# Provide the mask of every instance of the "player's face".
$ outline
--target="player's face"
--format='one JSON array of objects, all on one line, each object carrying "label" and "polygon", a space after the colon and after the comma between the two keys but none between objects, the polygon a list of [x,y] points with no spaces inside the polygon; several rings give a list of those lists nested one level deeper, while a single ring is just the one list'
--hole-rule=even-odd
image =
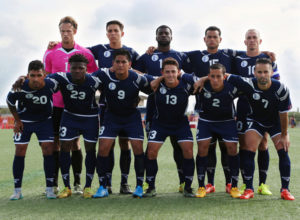
[{"label": "player's face", "polygon": [[223,89],[224,85],[224,75],[222,71],[222,69],[210,69],[210,74],[209,72],[208,77],[210,81],[211,86],[214,91],[221,91]]},{"label": "player's face", "polygon": [[80,82],[84,80],[85,79],[85,75],[87,70],[87,64],[83,62],[73,62],[71,63],[70,64],[70,70],[72,77],[72,81],[76,82]]},{"label": "player's face", "polygon": [[44,84],[45,73],[44,72],[41,68],[40,70],[30,70],[28,74],[27,75],[27,76],[29,80],[29,84],[32,89],[40,89]]},{"label": "player's face", "polygon": [[73,24],[67,23],[63,23],[59,26],[62,42],[65,43],[70,43],[74,41],[74,36],[76,33],[76,29],[71,25]]},{"label": "player's face", "polygon": [[123,37],[124,33],[120,28],[119,25],[115,24],[112,24],[108,26],[106,32],[107,30],[106,34],[108,38],[110,43],[117,43],[121,42],[121,38]]},{"label": "player's face", "polygon": [[131,63],[127,58],[127,56],[123,55],[119,55],[114,59],[113,64],[113,69],[114,69],[116,74],[119,75],[123,75],[128,73],[128,71],[131,67]]},{"label": "player's face", "polygon": [[259,49],[259,45],[261,44],[262,40],[260,38],[259,34],[255,31],[248,31],[245,37],[245,41],[244,42],[247,47],[247,50],[255,50]]},{"label": "player's face", "polygon": [[255,66],[255,70],[254,74],[257,79],[258,84],[262,85],[263,86],[267,85],[271,83],[271,77],[273,73],[272,66],[269,64],[258,64]]},{"label": "player's face", "polygon": [[174,65],[165,65],[163,71],[162,69],[162,74],[164,77],[165,82],[168,84],[176,84],[178,81],[179,69]]},{"label": "player's face", "polygon": [[204,38],[204,41],[208,49],[216,49],[218,48],[220,43],[222,39],[219,35],[219,32],[217,31],[207,31],[207,32]]},{"label": "player's face", "polygon": [[157,41],[159,45],[166,46],[170,45],[170,43],[172,39],[172,34],[169,28],[162,28],[158,29],[156,36],[156,41]]}]

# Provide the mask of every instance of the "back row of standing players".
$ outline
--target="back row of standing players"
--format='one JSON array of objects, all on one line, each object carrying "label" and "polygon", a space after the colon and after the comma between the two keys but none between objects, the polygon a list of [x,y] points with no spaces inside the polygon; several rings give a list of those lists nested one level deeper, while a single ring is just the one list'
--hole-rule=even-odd
[{"label": "back row of standing players", "polygon": [[[108,22],[106,26],[107,34],[110,43],[105,45],[99,45],[86,49],[76,44],[74,40],[74,36],[77,30],[77,23],[70,17],[65,17],[60,21],[59,25],[62,41],[53,48],[46,51],[44,58],[45,69],[48,73],[63,72],[69,72],[69,67],[68,60],[74,53],[83,53],[89,60],[87,71],[94,72],[97,68],[94,58],[98,61],[99,68],[107,67],[111,67],[113,55],[116,49],[124,48],[130,52],[133,68],[151,75],[160,76],[163,60],[168,57],[173,57],[179,64],[179,68],[187,72],[192,72],[199,77],[208,75],[210,66],[215,63],[222,63],[226,68],[226,72],[238,73],[242,76],[247,77],[253,77],[256,58],[268,57],[258,49],[261,42],[260,36],[258,31],[253,29],[246,32],[245,43],[247,47],[247,52],[238,52],[231,50],[219,50],[218,47],[221,40],[221,32],[219,28],[215,27],[206,28],[204,40],[207,46],[207,50],[203,51],[195,51],[184,53],[178,52],[171,49],[170,45],[172,38],[172,31],[169,27],[164,25],[157,28],[156,33],[157,47],[152,54],[145,54],[139,57],[137,53],[131,48],[122,45],[121,39],[124,34],[123,29],[123,25],[118,21],[114,21]],[[53,97],[54,111],[53,116],[56,148],[53,154],[57,162],[59,157],[58,150],[59,150],[58,137],[60,126],[60,140],[64,142],[68,142],[67,146],[61,145],[62,151],[60,155],[63,178],[66,186],[69,190],[65,190],[58,196],[65,197],[70,196],[70,183],[64,180],[69,179],[68,174],[68,168],[62,164],[70,164],[70,156],[68,152],[72,149],[72,163],[75,180],[74,184],[76,192],[81,192],[80,185],[80,179],[82,156],[77,137],[71,137],[72,141],[64,137],[67,133],[64,126],[60,125],[60,118],[63,111],[68,111],[63,104],[62,99],[58,94]],[[121,156],[120,155],[121,180],[120,193],[132,193],[127,183],[131,157],[131,153],[127,138],[120,138]],[[107,190],[100,194],[106,196],[111,189],[111,173],[114,165],[113,148],[111,148],[113,141],[106,143],[108,149],[113,149],[109,152],[101,152],[104,156],[110,159],[102,159],[106,165],[100,167],[107,167],[106,174],[99,179],[102,186]],[[184,192],[184,183],[189,182],[189,176],[183,174],[183,166],[184,160],[182,151],[177,142],[179,137],[171,136],[172,145],[174,149],[174,159],[177,166],[180,183],[179,191]],[[268,154],[266,140],[265,138],[260,145],[259,157],[260,181],[260,193],[271,193],[265,188],[266,174],[268,166]],[[215,191],[214,184],[214,171],[216,163],[215,148],[216,137],[213,137],[212,145],[210,148],[207,159],[208,181],[204,191],[208,193]],[[248,105],[238,104],[237,122],[240,135],[240,157],[242,157],[246,117],[250,109],[242,109],[238,106],[250,106]],[[226,179],[226,191],[231,192],[231,178],[229,166],[227,160],[226,146],[220,144],[222,155],[222,163]],[[147,113],[146,122],[148,133],[151,127],[151,123],[154,111],[154,98],[150,94],[147,105]],[[153,183],[147,178],[151,184],[147,194],[154,195],[155,193]],[[105,111],[105,96],[102,93],[101,114]],[[186,184],[185,189],[185,195],[191,195],[190,191],[190,184]],[[54,184],[57,188],[58,164],[56,161],[56,174]],[[138,166],[140,154],[136,155],[135,162]],[[87,178],[92,178],[91,170],[87,174]],[[80,94],[73,94],[74,97],[81,98]],[[141,186],[141,181],[137,178],[137,185]],[[273,63],[273,70],[277,70],[276,64]],[[125,137],[129,134],[116,134]],[[85,189],[89,188],[91,184],[86,184]],[[200,108],[197,101],[196,110]],[[103,184],[103,178],[108,180]],[[118,96],[125,96],[121,92]],[[87,150],[86,165],[88,157],[88,152]],[[104,118],[102,114],[100,120]],[[276,74],[272,77],[278,77]],[[243,102],[241,98],[239,103]],[[65,156],[63,152],[67,152]],[[141,177],[141,173],[137,176]],[[91,141],[84,139],[87,142]]]}]

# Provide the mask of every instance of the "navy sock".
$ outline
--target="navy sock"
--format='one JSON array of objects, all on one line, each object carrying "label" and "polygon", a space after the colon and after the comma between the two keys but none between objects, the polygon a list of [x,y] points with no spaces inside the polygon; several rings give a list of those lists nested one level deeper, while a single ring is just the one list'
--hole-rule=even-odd
[{"label": "navy sock", "polygon": [[245,153],[245,150],[242,150],[242,148],[239,152],[240,162],[240,169],[243,182],[244,183],[245,183],[244,172],[244,162],[245,158],[244,160],[245,156],[244,157]]},{"label": "navy sock", "polygon": [[228,155],[228,160],[230,169],[230,173],[231,179],[232,187],[237,187],[238,183],[239,173],[239,166],[240,162],[239,160],[239,156],[238,154],[234,156],[232,156]]},{"label": "navy sock", "polygon": [[86,181],[85,188],[90,187],[92,182],[95,170],[96,164],[96,152],[95,150],[91,150],[86,152],[85,164],[86,168]]},{"label": "navy sock", "polygon": [[149,185],[149,189],[154,189],[155,187],[155,180],[158,170],[158,166],[157,161],[156,159],[152,160],[149,160],[147,157],[146,160],[146,176],[147,182]]},{"label": "navy sock", "polygon": [[185,179],[183,172],[183,159],[184,161],[182,150],[180,146],[177,141],[177,138],[171,135],[170,140],[173,147],[173,157],[176,164],[179,179],[179,183],[181,184],[184,183]]},{"label": "navy sock", "polygon": [[63,180],[65,187],[69,187],[70,189],[70,181],[69,172],[71,164],[71,159],[70,152],[66,152],[62,151],[60,153],[60,162],[61,172]]},{"label": "navy sock", "polygon": [[290,180],[290,176],[291,166],[290,159],[287,152],[282,149],[277,151],[279,158],[279,167],[281,179],[282,187],[282,189],[288,189]]},{"label": "navy sock", "polygon": [[266,183],[268,167],[269,167],[269,153],[268,149],[264,151],[258,151],[258,160],[259,176],[259,184],[260,186],[263,182],[264,184]]},{"label": "navy sock", "polygon": [[56,186],[57,188],[58,184],[58,180],[59,170],[60,164],[59,160],[60,156],[60,151],[55,151],[53,152],[54,162],[54,176],[53,174],[54,179],[53,186]]},{"label": "navy sock", "polygon": [[13,164],[13,168],[14,184],[15,188],[20,188],[22,186],[22,182],[24,167],[24,156],[15,156],[14,159]]},{"label": "navy sock", "polygon": [[72,167],[74,178],[74,187],[77,184],[81,185],[81,178],[82,167],[83,157],[81,149],[73,151],[72,150],[72,154],[71,161]]},{"label": "navy sock", "polygon": [[115,161],[114,154],[114,147],[112,147],[109,153],[109,160],[108,169],[106,174],[107,180],[107,185],[110,186],[112,185],[112,173],[114,166]]},{"label": "navy sock", "polygon": [[221,143],[219,142],[221,153],[221,161],[222,165],[225,178],[226,184],[231,183],[231,176],[229,167],[229,163],[228,158],[227,149],[224,143]]},{"label": "navy sock", "polygon": [[54,172],[54,159],[53,155],[43,155],[44,161],[44,169],[46,181],[46,186],[49,187],[53,187],[54,177],[53,178]]},{"label": "navy sock", "polygon": [[195,167],[195,163],[193,158],[191,159],[183,159],[183,172],[185,179],[185,189],[190,189],[192,184],[194,173]]},{"label": "navy sock", "polygon": [[254,160],[255,156],[255,152],[250,151],[246,150],[244,152],[244,175],[246,187],[248,189],[252,189],[253,191],[253,178],[255,167],[255,162]]},{"label": "navy sock", "polygon": [[135,156],[134,166],[136,174],[136,185],[138,186],[142,186],[144,179],[144,169],[145,171],[144,162],[144,153],[143,153],[139,155],[135,155],[134,158]]},{"label": "navy sock", "polygon": [[205,173],[207,166],[208,160],[208,156],[201,157],[198,155],[197,154],[196,159],[197,175],[199,187],[205,187],[205,182],[204,184],[205,178]]},{"label": "navy sock", "polygon": [[126,184],[127,184],[128,180],[129,170],[130,172],[131,156],[131,150],[121,150],[120,157],[120,162],[121,178],[121,185]]},{"label": "navy sock", "polygon": [[214,185],[214,180],[216,164],[217,164],[216,151],[216,147],[214,146],[210,146],[209,149],[207,159],[207,166],[206,170],[208,179],[208,183]]},{"label": "navy sock", "polygon": [[109,156],[105,157],[98,155],[97,158],[97,169],[99,181],[99,185],[104,187],[105,189],[107,185],[107,175],[106,175],[109,165]]}]

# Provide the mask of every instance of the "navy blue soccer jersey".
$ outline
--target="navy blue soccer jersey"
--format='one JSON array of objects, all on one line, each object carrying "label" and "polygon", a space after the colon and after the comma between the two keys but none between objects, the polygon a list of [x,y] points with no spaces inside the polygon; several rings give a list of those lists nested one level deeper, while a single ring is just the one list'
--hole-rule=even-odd
[{"label": "navy blue soccer jersey", "polygon": [[242,91],[243,91],[247,98],[251,107],[251,112],[248,118],[252,119],[262,125],[262,126],[269,127],[278,122],[279,118],[279,113],[286,112],[290,110],[292,106],[289,94],[289,90],[281,83],[278,80],[272,79],[271,87],[267,90],[260,90],[258,87],[256,78],[248,78],[231,75],[226,79],[229,83],[235,86]]},{"label": "navy blue soccer jersey", "polygon": [[[256,61],[259,58],[268,58],[270,57],[263,53],[262,53],[259,55],[254,57],[250,57],[246,55],[246,52],[242,52],[237,56],[235,57],[234,62],[234,67],[232,73],[243,77],[254,77],[254,72]],[[272,77],[276,79],[280,77],[279,76],[277,65],[274,61],[272,64],[273,71],[274,73]]]},{"label": "navy blue soccer jersey", "polygon": [[179,64],[179,68],[184,70],[186,72],[192,72],[191,67],[191,65],[189,59],[186,54],[173,50],[171,50],[167,52],[161,52],[157,50],[155,50],[153,54],[150,55],[146,53],[139,57],[137,61],[137,65],[134,68],[144,73],[155,76],[161,76],[161,72],[163,60],[169,57],[176,59]]},{"label": "navy blue soccer jersey", "polygon": [[[109,44],[101,44],[88,48],[93,54],[95,58],[98,62],[98,67],[101,68],[109,68],[112,66],[113,58],[114,51],[116,51],[116,49],[111,48]],[[126,50],[130,53],[132,61],[132,67],[134,68],[136,64],[136,60],[137,60],[139,56],[137,52],[133,49],[124,45],[121,47]]]},{"label": "navy blue soccer jersey", "polygon": [[221,91],[217,92],[213,91],[209,81],[206,81],[204,86],[200,93],[196,95],[197,102],[199,103],[199,116],[201,120],[212,121],[222,121],[233,120],[235,115],[235,110],[233,101],[238,95],[238,89],[234,86],[225,81],[224,82],[224,87]]},{"label": "navy blue soccer jersey", "polygon": [[226,70],[227,73],[231,73],[232,69],[233,62],[233,58],[236,54],[236,51],[228,49],[220,49],[222,50],[218,50],[218,52],[213,54],[208,53],[206,50],[202,51],[196,50],[198,51],[195,51],[185,52],[189,58],[192,66],[192,72],[194,72],[198,78],[199,77],[207,76],[209,72],[209,68],[212,64],[219,63],[223,64],[225,66]]},{"label": "navy blue soccer jersey", "polygon": [[57,83],[53,80],[49,79],[45,79],[45,86],[38,90],[34,90],[30,88],[28,84],[30,80],[25,80],[25,81],[21,88],[21,91],[17,92],[12,91],[8,92],[7,101],[11,106],[17,106],[17,112],[22,122],[34,122],[43,121],[49,118],[52,114],[52,94],[58,91],[58,87]]},{"label": "navy blue soccer jersey", "polygon": [[107,109],[106,110],[118,115],[129,115],[137,111],[137,107],[139,98],[139,91],[142,91],[146,93],[150,93],[150,87],[148,81],[146,77],[142,76],[131,70],[130,69],[128,77],[124,80],[120,80],[116,78],[115,73],[110,71],[106,67],[93,73],[92,75],[100,80],[100,84],[104,93],[105,93]]},{"label": "navy blue soccer jersey", "polygon": [[82,84],[78,84],[72,83],[72,78],[71,73],[66,73],[60,72],[58,73],[51,74],[47,76],[54,79],[58,82],[60,90],[62,94],[64,103],[65,105],[64,110],[70,113],[81,116],[97,115],[98,109],[95,99],[95,93],[99,86],[99,81],[97,78],[93,77],[89,74],[85,74],[85,82]]}]

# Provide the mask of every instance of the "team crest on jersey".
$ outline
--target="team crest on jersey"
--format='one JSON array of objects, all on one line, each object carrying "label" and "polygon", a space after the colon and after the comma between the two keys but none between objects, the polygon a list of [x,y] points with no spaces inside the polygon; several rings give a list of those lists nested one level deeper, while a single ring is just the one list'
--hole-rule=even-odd
[{"label": "team crest on jersey", "polygon": [[254,93],[253,96],[254,101],[255,100],[259,100],[260,99],[260,95],[258,93]]},{"label": "team crest on jersey", "polygon": [[154,54],[154,56],[153,54],[151,58],[152,60],[153,61],[157,61],[159,59],[158,55]]},{"label": "team crest on jersey", "polygon": [[245,60],[241,62],[241,67],[246,67],[248,64],[249,63]]},{"label": "team crest on jersey", "polygon": [[202,61],[204,62],[208,62],[209,61],[209,57],[206,55],[202,57]]},{"label": "team crest on jersey", "polygon": [[75,87],[71,84],[69,84],[65,87],[69,90],[73,90],[74,88]]},{"label": "team crest on jersey", "polygon": [[209,99],[210,97],[211,99],[211,93],[207,92],[205,92],[204,95],[204,97]]},{"label": "team crest on jersey", "polygon": [[105,51],[104,54],[105,57],[110,57],[111,56],[111,52],[109,51]]},{"label": "team crest on jersey", "polygon": [[166,94],[167,90],[163,87],[160,88],[160,93],[162,94]]},{"label": "team crest on jersey", "polygon": [[25,97],[28,99],[31,99],[33,96],[33,94],[29,93],[28,95],[27,93]]},{"label": "team crest on jersey", "polygon": [[112,82],[110,82],[108,86],[110,90],[115,90],[116,88],[116,84]]}]

